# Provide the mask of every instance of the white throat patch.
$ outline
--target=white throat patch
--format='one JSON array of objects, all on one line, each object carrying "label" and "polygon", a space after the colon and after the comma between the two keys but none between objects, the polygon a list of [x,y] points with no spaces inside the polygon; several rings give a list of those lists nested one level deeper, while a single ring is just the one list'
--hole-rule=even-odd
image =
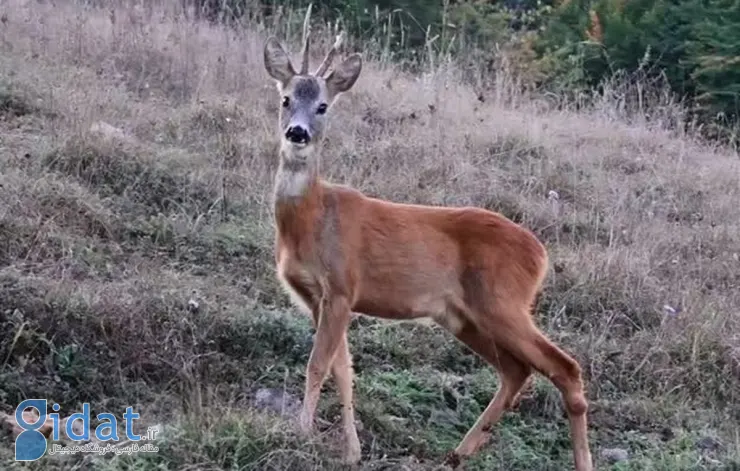
[{"label": "white throat patch", "polygon": [[308,188],[310,180],[310,174],[307,168],[299,170],[288,169],[282,168],[277,175],[275,185],[275,194],[278,199],[294,198],[303,196]]}]

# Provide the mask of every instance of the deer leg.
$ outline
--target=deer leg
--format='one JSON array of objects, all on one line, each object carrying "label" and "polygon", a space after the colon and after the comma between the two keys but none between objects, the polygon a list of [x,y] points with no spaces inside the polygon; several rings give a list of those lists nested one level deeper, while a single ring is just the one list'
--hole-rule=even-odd
[{"label": "deer leg", "polygon": [[511,408],[512,410],[517,409],[521,401],[522,397],[525,392],[531,388],[534,381],[534,376],[530,375],[522,387],[512,400]]},{"label": "deer leg", "polygon": [[448,456],[448,461],[453,463],[461,458],[473,455],[491,438],[490,429],[500,419],[504,412],[512,407],[519,392],[531,377],[531,368],[494,343],[491,336],[484,334],[468,321],[456,336],[470,348],[497,369],[501,382],[500,386],[494,397],[456,448],[453,453]]},{"label": "deer leg", "polygon": [[303,406],[299,418],[300,430],[305,433],[309,433],[313,427],[314,417],[321,389],[343,338],[346,334],[350,319],[350,311],[348,301],[344,295],[324,298],[319,305],[315,339],[307,366]]},{"label": "deer leg", "polygon": [[[522,362],[528,364],[545,376],[557,387],[562,394],[569,421],[575,466],[576,471],[592,471],[593,467],[587,433],[587,415],[588,403],[585,396],[580,366],[574,359],[547,339],[523,312],[518,314],[498,316],[502,321],[495,323],[496,342],[505,348]],[[517,318],[517,322],[510,321]]]},{"label": "deer leg", "polygon": [[[361,457],[361,448],[355,424],[353,394],[353,372],[346,330],[342,336],[337,351],[330,368],[338,389],[342,408],[343,429],[346,443],[343,458],[346,463],[351,464],[357,463]],[[312,320],[315,328],[319,326],[320,311],[315,302],[308,302],[312,307]],[[310,294],[306,293],[302,296],[307,300],[311,299]]]},{"label": "deer leg", "polygon": [[342,405],[342,413],[343,429],[345,440],[345,446],[343,458],[345,463],[352,464],[359,462],[361,455],[361,448],[355,424],[353,397],[353,372],[347,336],[346,331],[342,338],[332,365],[332,373],[337,385]]}]

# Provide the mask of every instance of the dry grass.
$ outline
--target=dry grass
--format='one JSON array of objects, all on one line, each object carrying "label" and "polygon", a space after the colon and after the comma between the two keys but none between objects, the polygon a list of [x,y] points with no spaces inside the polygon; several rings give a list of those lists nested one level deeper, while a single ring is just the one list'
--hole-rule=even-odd
[{"label": "dry grass", "polygon": [[[235,31],[179,21],[174,12],[154,6],[151,20],[140,7],[97,9],[74,4],[9,0],[2,7],[0,70],[0,406],[9,412],[24,397],[46,396],[72,409],[84,400],[107,409],[133,404],[173,423],[167,451],[159,458],[97,460],[109,469],[148,469],[156,463],[178,469],[332,469],[337,466],[323,451],[325,444],[305,444],[256,411],[240,417],[256,387],[279,386],[298,396],[311,339],[307,321],[294,315],[274,278],[269,194],[277,161],[275,132],[278,97],[262,66],[262,34],[257,27]],[[633,460],[621,469],[737,469],[740,452],[740,315],[740,161],[726,150],[637,121],[619,121],[607,100],[587,112],[554,111],[536,100],[497,90],[482,103],[451,64],[412,78],[389,65],[368,61],[354,90],[335,106],[322,164],[327,177],[386,199],[432,204],[481,206],[500,211],[536,231],[548,245],[553,265],[538,321],[584,365],[592,407],[594,451],[615,445],[630,449]],[[493,394],[496,382],[483,364],[435,327],[384,324],[362,319],[351,327],[366,469],[430,469],[445,449],[455,444]],[[505,419],[498,442],[476,462],[486,469],[560,469],[571,466],[565,425],[557,394],[540,382],[532,400],[524,401],[521,417]],[[124,131],[124,138],[89,131],[101,119]],[[721,449],[705,452],[692,441],[710,435],[720,437]],[[322,416],[337,416],[336,398],[328,393]]]}]

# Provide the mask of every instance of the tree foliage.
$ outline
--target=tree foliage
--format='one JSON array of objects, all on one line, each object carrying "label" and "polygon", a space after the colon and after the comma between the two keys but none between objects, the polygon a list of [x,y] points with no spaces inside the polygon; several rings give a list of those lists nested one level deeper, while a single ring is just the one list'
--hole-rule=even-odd
[{"label": "tree foliage", "polygon": [[539,36],[536,47],[539,58],[547,68],[548,86],[568,90],[594,87],[617,71],[644,71],[647,76],[664,75],[674,92],[694,104],[694,109],[701,120],[717,131],[717,126],[734,125],[738,118],[740,89],[740,3],[734,0],[572,0],[561,3],[550,15],[545,29]]},{"label": "tree foliage", "polygon": [[[598,89],[603,82],[618,72],[643,79],[664,78],[673,92],[693,106],[696,115],[717,133],[720,128],[732,127],[740,115],[740,0],[548,0],[435,0],[326,0],[314,3],[315,17],[330,23],[339,24],[367,47],[372,46],[390,60],[416,62],[425,58],[432,46],[437,53],[456,56],[468,64],[488,61],[500,45],[520,41],[521,60],[528,64],[517,68],[530,74],[537,86],[561,94],[572,94]],[[273,0],[185,0],[206,5],[211,18],[223,18],[225,12],[232,16],[259,14],[267,18],[281,10],[306,8],[310,0],[292,0],[288,2]]]},{"label": "tree foliage", "polygon": [[687,41],[685,62],[689,65],[691,71],[689,79],[695,84],[697,103],[707,120],[712,119],[718,124],[737,121],[740,110],[740,3],[736,0],[711,0],[704,5],[702,16],[694,18],[691,39]]}]

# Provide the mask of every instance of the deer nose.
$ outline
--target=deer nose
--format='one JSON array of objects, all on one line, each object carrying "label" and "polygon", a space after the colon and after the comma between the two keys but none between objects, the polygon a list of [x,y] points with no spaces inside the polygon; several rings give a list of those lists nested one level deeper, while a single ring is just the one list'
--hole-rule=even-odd
[{"label": "deer nose", "polygon": [[308,143],[310,140],[310,136],[307,130],[299,125],[288,127],[285,136],[290,142],[297,143]]}]

